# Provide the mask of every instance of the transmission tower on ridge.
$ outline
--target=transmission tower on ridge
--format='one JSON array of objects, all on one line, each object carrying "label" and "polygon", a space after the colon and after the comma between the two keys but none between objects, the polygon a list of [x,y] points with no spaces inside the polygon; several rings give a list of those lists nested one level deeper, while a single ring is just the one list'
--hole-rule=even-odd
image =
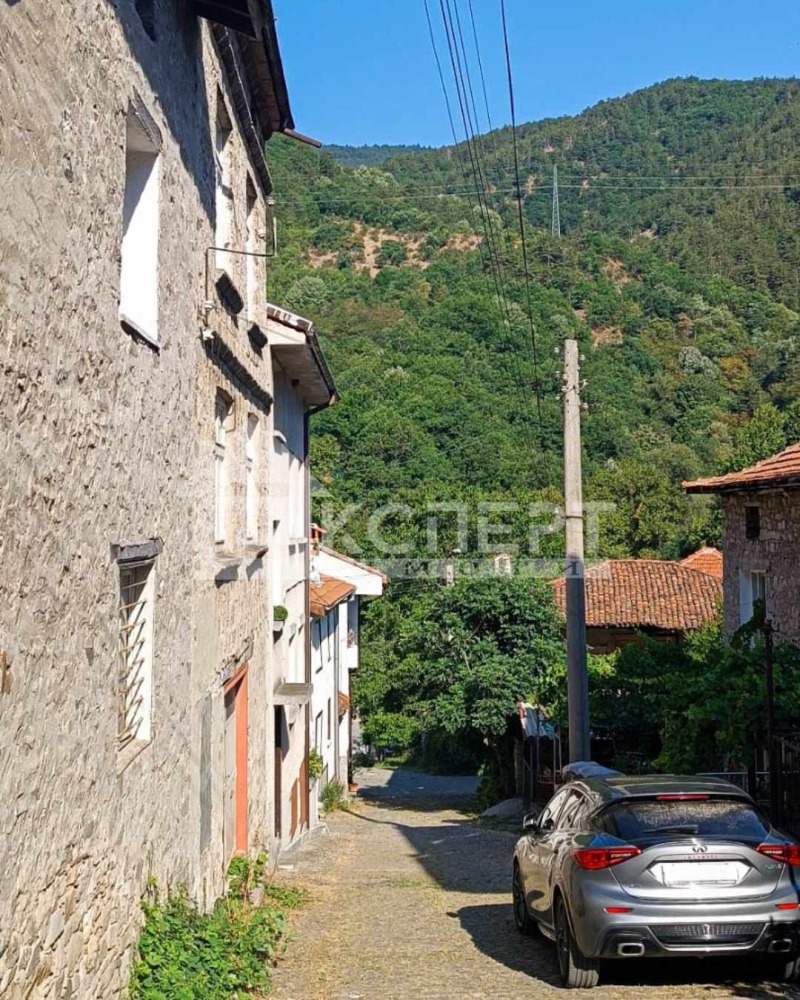
[{"label": "transmission tower on ridge", "polygon": [[558,176],[557,165],[554,165],[553,172],[552,216],[552,235],[560,238],[561,234],[560,209],[559,199]]}]

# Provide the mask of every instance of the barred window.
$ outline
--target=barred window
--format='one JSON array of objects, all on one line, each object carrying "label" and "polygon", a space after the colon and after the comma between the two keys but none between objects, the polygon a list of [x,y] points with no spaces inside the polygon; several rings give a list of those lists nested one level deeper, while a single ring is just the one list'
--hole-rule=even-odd
[{"label": "barred window", "polygon": [[120,749],[133,741],[150,741],[152,726],[153,623],[154,599],[154,562],[148,562],[120,566],[120,627],[119,720],[118,732]]},{"label": "barred window", "polygon": [[215,401],[215,435],[214,458],[215,484],[215,542],[224,544],[227,540],[228,468],[226,457],[227,431],[231,423],[232,403],[230,399],[222,390],[218,390]]},{"label": "barred window", "polygon": [[248,541],[256,540],[258,535],[259,496],[258,491],[258,419],[256,415],[250,413],[247,418],[245,454],[246,458],[246,536]]},{"label": "barred window", "polygon": [[760,516],[760,508],[756,505],[745,505],[745,535],[748,540],[756,540],[760,538],[761,529]]}]

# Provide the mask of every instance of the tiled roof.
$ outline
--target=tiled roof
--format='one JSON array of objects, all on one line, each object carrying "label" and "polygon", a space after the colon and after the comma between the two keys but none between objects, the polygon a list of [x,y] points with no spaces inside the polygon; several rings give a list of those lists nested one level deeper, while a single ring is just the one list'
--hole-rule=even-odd
[{"label": "tiled roof", "polygon": [[[669,631],[684,632],[694,630],[716,615],[722,595],[721,581],[710,575],[674,562],[654,560],[610,560],[586,570],[586,623],[588,627],[653,628]],[[552,581],[557,603],[563,614],[565,610],[565,581],[563,577]]]},{"label": "tiled roof", "polygon": [[690,493],[712,493],[789,484],[800,485],[800,444],[793,444],[781,452],[743,470],[720,476],[699,479],[683,483],[683,488]]},{"label": "tiled roof", "polygon": [[310,586],[310,608],[312,617],[322,617],[339,604],[348,598],[356,589],[354,585],[325,575],[321,575],[319,584],[313,582]]},{"label": "tiled roof", "polygon": [[680,565],[705,573],[719,580],[723,579],[723,555],[721,551],[712,547],[703,547],[681,560]]}]

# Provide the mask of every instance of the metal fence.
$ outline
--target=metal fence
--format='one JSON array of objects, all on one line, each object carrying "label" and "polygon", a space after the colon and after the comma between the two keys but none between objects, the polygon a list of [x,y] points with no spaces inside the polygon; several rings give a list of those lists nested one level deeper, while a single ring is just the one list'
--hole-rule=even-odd
[{"label": "metal fence", "polygon": [[800,735],[793,734],[789,736],[776,736],[774,751],[776,770],[776,787],[774,797],[773,820],[778,826],[797,837],[800,837]]}]

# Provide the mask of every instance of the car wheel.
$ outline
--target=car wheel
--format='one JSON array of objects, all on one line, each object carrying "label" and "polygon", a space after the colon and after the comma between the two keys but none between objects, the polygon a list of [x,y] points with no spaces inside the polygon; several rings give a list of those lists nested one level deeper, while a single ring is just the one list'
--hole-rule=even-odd
[{"label": "car wheel", "polygon": [[800,957],[796,956],[791,958],[770,957],[765,960],[765,973],[767,978],[776,982],[789,983],[797,982],[800,977]]},{"label": "car wheel", "polygon": [[531,917],[526,903],[521,874],[519,866],[515,863],[513,876],[512,893],[514,916],[516,928],[523,935],[532,936],[538,933],[538,923]]},{"label": "car wheel", "polygon": [[568,988],[591,988],[597,986],[599,979],[599,962],[595,959],[587,958],[580,952],[572,932],[564,903],[559,899],[556,905],[555,923],[556,941],[559,969],[564,986]]}]

